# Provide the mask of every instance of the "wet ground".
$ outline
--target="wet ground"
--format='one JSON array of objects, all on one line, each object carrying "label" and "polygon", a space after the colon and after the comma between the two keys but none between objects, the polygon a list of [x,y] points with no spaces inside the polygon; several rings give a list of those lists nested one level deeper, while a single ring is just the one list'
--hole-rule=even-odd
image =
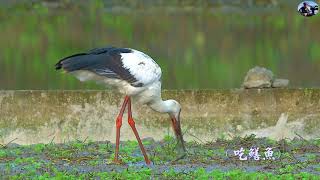
[{"label": "wet ground", "polygon": [[[320,178],[320,139],[308,141],[302,138],[289,141],[285,140],[275,141],[265,138],[256,138],[252,136],[230,140],[219,139],[215,142],[208,142],[204,144],[200,144],[195,142],[187,142],[188,155],[184,159],[173,161],[177,156],[175,138],[168,136],[161,141],[155,141],[152,139],[144,139],[143,142],[146,148],[150,158],[153,163],[149,166],[145,165],[137,143],[134,141],[121,142],[120,149],[120,156],[123,162],[122,165],[114,164],[112,160],[114,156],[114,145],[108,141],[96,142],[84,141],[77,141],[61,144],[54,144],[54,143],[23,146],[12,143],[2,146],[0,150],[0,173],[1,177],[13,178],[47,177],[78,178],[80,177],[84,179],[115,178],[122,179],[127,178],[131,179],[147,177],[165,179],[172,177],[179,179],[201,177],[232,177],[270,177],[286,176],[315,178]],[[236,156],[234,151],[240,150],[241,146],[245,151],[241,158],[247,157],[247,160],[240,160],[240,156]],[[259,148],[258,154],[250,153],[250,148]],[[265,153],[268,147],[272,148],[270,156]],[[253,158],[248,158],[251,154]]]}]

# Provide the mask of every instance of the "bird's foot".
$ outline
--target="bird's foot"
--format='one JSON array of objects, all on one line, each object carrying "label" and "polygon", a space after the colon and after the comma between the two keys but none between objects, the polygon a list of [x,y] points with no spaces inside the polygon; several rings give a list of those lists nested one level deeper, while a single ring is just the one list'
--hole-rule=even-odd
[{"label": "bird's foot", "polygon": [[184,152],[183,154],[179,155],[176,159],[171,161],[171,163],[175,163],[180,160],[185,158],[187,155],[188,154]]},{"label": "bird's foot", "polygon": [[148,166],[153,165],[153,162],[149,160],[144,162],[146,163],[145,164]]},{"label": "bird's foot", "polygon": [[175,159],[174,161],[177,161],[183,159],[187,156],[187,153],[184,153],[182,154]]},{"label": "bird's foot", "polygon": [[122,160],[118,159],[115,159],[111,162],[118,165],[125,165],[125,164]]}]

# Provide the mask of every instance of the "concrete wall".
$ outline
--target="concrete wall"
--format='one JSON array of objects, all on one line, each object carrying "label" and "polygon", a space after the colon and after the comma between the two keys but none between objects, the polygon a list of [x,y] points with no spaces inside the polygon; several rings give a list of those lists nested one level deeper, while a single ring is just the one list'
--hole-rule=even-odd
[{"label": "concrete wall", "polygon": [[[211,141],[219,137],[225,137],[229,138],[254,133],[260,136],[266,136],[276,139],[287,137],[292,138],[298,134],[307,139],[320,137],[320,89],[253,89],[249,90],[224,90],[174,91],[163,91],[163,98],[175,99],[181,103],[182,107],[181,121],[186,140],[194,140],[202,142]],[[14,143],[24,144],[55,142],[62,142],[77,139],[82,140],[86,138],[93,140],[115,140],[115,120],[122,102],[122,95],[109,91],[0,91],[0,143],[4,144],[14,139]],[[169,118],[164,114],[156,113],[146,106],[133,104],[133,114],[136,121],[137,128],[140,133],[141,137],[151,137],[155,139],[161,139],[167,134],[172,134]],[[121,140],[134,139],[133,134],[124,117]]]}]

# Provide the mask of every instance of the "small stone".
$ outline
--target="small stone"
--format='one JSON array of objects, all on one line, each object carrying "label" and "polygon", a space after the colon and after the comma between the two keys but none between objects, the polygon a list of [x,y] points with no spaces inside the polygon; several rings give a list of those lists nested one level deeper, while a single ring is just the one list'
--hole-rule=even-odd
[{"label": "small stone", "polygon": [[287,79],[275,79],[273,83],[272,82],[272,87],[276,88],[287,87],[289,84],[289,80]]},{"label": "small stone", "polygon": [[145,137],[147,138],[143,138],[142,141],[144,142],[145,141],[153,143],[156,141],[151,137]]},{"label": "small stone", "polygon": [[269,70],[265,68],[257,66],[248,71],[246,76],[244,80],[243,87],[246,88],[270,88],[274,79],[274,77],[273,73]]},{"label": "small stone", "polygon": [[240,125],[237,125],[236,128],[237,131],[242,131],[243,129],[244,128]]}]

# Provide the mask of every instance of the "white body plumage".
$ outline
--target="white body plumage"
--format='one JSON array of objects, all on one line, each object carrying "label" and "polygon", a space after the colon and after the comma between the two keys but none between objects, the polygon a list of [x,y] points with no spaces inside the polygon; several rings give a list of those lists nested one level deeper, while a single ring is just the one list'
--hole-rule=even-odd
[{"label": "white body plumage", "polygon": [[157,63],[153,59],[147,55],[139,51],[131,49],[133,53],[121,53],[121,60],[124,68],[128,69],[131,75],[135,77],[139,83],[144,84],[140,87],[133,86],[128,82],[124,80],[120,79],[110,78],[96,74],[96,73],[86,70],[80,70],[72,72],[80,81],[85,81],[92,80],[107,86],[111,86],[115,88],[120,92],[126,95],[130,96],[136,101],[143,104],[149,104],[154,101],[161,100],[161,69]]}]

